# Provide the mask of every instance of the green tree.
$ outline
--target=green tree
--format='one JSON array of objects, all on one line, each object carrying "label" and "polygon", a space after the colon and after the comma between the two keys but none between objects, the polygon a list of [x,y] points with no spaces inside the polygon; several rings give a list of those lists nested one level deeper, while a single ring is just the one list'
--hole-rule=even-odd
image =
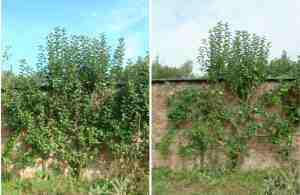
[{"label": "green tree", "polygon": [[284,50],[283,50],[280,58],[276,58],[271,60],[270,63],[267,68],[267,73],[269,77],[293,77],[293,74],[298,71],[296,70],[297,62],[292,60],[288,57],[287,52]]},{"label": "green tree", "polygon": [[112,62],[112,69],[111,73],[113,78],[116,80],[120,79],[121,74],[123,67],[125,52],[125,42],[123,38],[120,38],[118,42],[118,44],[114,52]]},{"label": "green tree", "polygon": [[110,65],[110,47],[109,47],[106,39],[106,35],[104,34],[102,34],[100,38],[99,49],[99,57],[100,63],[99,72],[104,75],[107,75]]},{"label": "green tree", "polygon": [[155,79],[173,79],[192,78],[194,77],[193,70],[193,62],[191,61],[190,60],[185,62],[185,63],[178,67],[173,67],[165,65],[160,64],[159,60],[157,58],[152,65],[152,78]]},{"label": "green tree", "polygon": [[[19,75],[10,74],[6,76],[5,93],[2,102],[5,108],[4,116],[8,127],[15,130],[10,142],[14,142],[16,137],[26,130],[24,141],[27,151],[18,155],[17,161],[22,162],[26,159],[32,159],[39,157],[45,160],[51,156],[61,162],[66,162],[71,168],[73,176],[80,177],[81,171],[90,162],[99,156],[103,150],[108,148],[113,157],[127,159],[126,163],[136,165],[128,161],[138,161],[146,167],[145,162],[148,139],[148,58],[142,58],[130,64],[123,70],[124,47],[124,40],[120,38],[119,45],[115,52],[113,62],[110,58],[111,54],[104,33],[98,39],[80,35],[81,36],[68,35],[64,28],[56,28],[47,37],[46,47],[40,47],[37,69],[28,71],[26,60],[21,62],[23,68]],[[10,159],[11,148],[7,146],[2,159]],[[119,80],[111,80],[112,75]],[[13,80],[14,86],[11,85],[9,80]]]},{"label": "green tree", "polygon": [[8,70],[12,72],[13,70],[12,64],[10,64],[11,52],[10,53],[11,47],[9,46],[7,46],[3,48],[1,55],[1,63],[2,67],[6,67]]},{"label": "green tree", "polygon": [[251,34],[246,31],[236,31],[233,35],[231,32],[227,23],[219,22],[216,26],[209,31],[209,36],[208,41],[204,41],[199,50],[198,61],[202,70],[203,71],[208,74],[209,79],[213,81],[217,81],[220,79],[225,79],[227,84],[229,85],[233,92],[237,93],[242,98],[246,98],[251,90],[266,77],[265,68],[268,62],[269,44],[266,39],[255,34]]}]

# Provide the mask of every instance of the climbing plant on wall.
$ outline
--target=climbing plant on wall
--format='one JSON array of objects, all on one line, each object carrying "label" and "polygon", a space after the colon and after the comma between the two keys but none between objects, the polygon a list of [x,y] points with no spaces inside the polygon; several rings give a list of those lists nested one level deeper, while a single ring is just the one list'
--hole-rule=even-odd
[{"label": "climbing plant on wall", "polygon": [[170,130],[157,146],[163,155],[168,155],[168,148],[179,133],[184,136],[185,141],[181,142],[179,150],[180,154],[186,156],[193,156],[200,160],[200,165],[203,166],[205,157],[208,151],[221,149],[228,159],[228,166],[231,168],[237,167],[247,153],[249,143],[256,135],[262,135],[267,137],[267,143],[278,146],[282,159],[288,159],[292,149],[293,136],[299,124],[300,112],[300,90],[296,80],[300,79],[296,76],[291,80],[287,82],[280,82],[278,87],[257,97],[256,90],[259,85],[266,81],[266,70],[269,47],[269,43],[263,38],[245,31],[237,31],[234,35],[230,32],[228,24],[218,23],[209,33],[209,39],[200,48],[200,53],[198,59],[203,69],[207,74],[209,82],[207,87],[197,88],[193,87],[178,91],[168,99],[168,118],[170,126]]},{"label": "climbing plant on wall", "polygon": [[70,35],[62,28],[56,28],[47,37],[46,45],[41,47],[36,70],[30,71],[26,68],[18,74],[9,73],[13,76],[13,84],[4,85],[5,91],[2,99],[3,113],[6,125],[13,133],[8,142],[10,147],[6,147],[1,160],[8,162],[12,157],[12,150],[17,137],[24,136],[22,141],[25,146],[25,151],[21,151],[14,162],[27,160],[32,161],[37,158],[47,159],[51,157],[61,162],[66,162],[71,168],[72,174],[79,178],[82,169],[86,167],[88,163],[96,159],[105,151],[109,151],[112,159],[124,159],[138,162],[142,166],[147,169],[148,139],[148,56],[129,63],[125,66],[124,61],[125,44],[124,39],[120,39],[114,53],[111,52],[112,48],[103,33],[99,38],[92,38],[85,36]]},{"label": "climbing plant on wall", "polygon": [[[182,133],[185,140],[179,149],[180,153],[185,156],[197,156],[202,159],[200,165],[204,165],[204,158],[208,151],[221,148],[228,158],[228,165],[231,167],[237,167],[247,153],[248,145],[252,138],[258,135],[267,137],[266,143],[269,143],[278,146],[282,159],[287,159],[292,151],[292,146],[293,136],[299,124],[299,113],[294,111],[300,107],[299,102],[289,103],[286,99],[293,98],[291,93],[293,85],[283,85],[273,91],[268,92],[259,97],[259,100],[250,104],[246,102],[240,101],[231,102],[227,99],[228,93],[224,87],[218,86],[212,86],[203,89],[195,88],[189,88],[179,91],[169,98],[168,115],[170,126],[170,130],[157,146],[163,155],[168,155],[168,149],[178,133]],[[281,93],[287,89],[291,92],[286,93]],[[192,124],[186,129],[185,124]]]}]

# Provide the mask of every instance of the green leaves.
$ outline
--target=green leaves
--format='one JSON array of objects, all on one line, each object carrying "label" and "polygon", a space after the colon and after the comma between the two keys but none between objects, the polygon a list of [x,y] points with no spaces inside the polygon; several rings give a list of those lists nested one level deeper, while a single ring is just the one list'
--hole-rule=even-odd
[{"label": "green leaves", "polygon": [[[298,127],[293,116],[297,114],[297,109],[299,106],[299,92],[295,86],[295,82],[287,84],[283,84],[272,91],[269,91],[259,97],[257,102],[251,102],[244,100],[233,102],[228,102],[226,90],[226,86],[222,86],[221,83],[213,84],[204,88],[187,88],[177,92],[169,98],[168,105],[168,117],[171,127],[167,135],[163,137],[157,148],[165,156],[169,154],[169,148],[170,144],[175,143],[174,139],[178,139],[179,135],[184,135],[179,144],[179,154],[186,156],[200,157],[202,166],[204,162],[204,157],[209,150],[218,150],[220,147],[228,158],[229,168],[235,168],[247,153],[249,141],[256,136],[267,136],[267,142],[278,146],[279,152],[285,160],[287,159],[292,149],[293,134]],[[278,112],[273,111],[278,108]]]},{"label": "green leaves", "polygon": [[[224,94],[222,89],[217,87],[213,88],[213,86],[211,90],[204,90],[193,88],[188,88],[178,92],[173,96],[169,100],[169,104],[168,117],[173,124],[177,126],[189,120],[197,121],[204,120],[209,118],[221,120],[222,118],[221,114],[224,109],[222,100]],[[214,100],[213,104],[207,100]]]},{"label": "green leaves", "polygon": [[113,57],[112,65],[111,69],[112,77],[115,81],[120,81],[121,73],[121,72],[123,68],[125,52],[125,42],[123,38],[120,38],[118,42],[118,44],[114,52]]},{"label": "green leaves", "polygon": [[[92,160],[97,158],[104,147],[110,148],[110,153],[121,154],[123,148],[134,154],[132,160],[128,154],[129,161],[139,160],[143,161],[148,153],[148,91],[149,87],[148,72],[148,57],[140,58],[135,62],[128,64],[124,69],[124,54],[125,50],[124,39],[120,39],[114,55],[111,54],[110,47],[103,33],[99,39],[85,36],[69,36],[64,28],[55,28],[53,32],[48,35],[46,46],[40,52],[38,70],[29,72],[25,71],[16,76],[11,73],[6,74],[5,95],[3,99],[7,127],[18,130],[16,137],[21,134],[21,129],[26,129],[23,141],[30,151],[29,155],[36,155],[45,159],[50,156],[59,160],[66,161],[73,170],[75,176],[79,176],[81,170]],[[122,147],[109,147],[112,145],[122,145]],[[138,139],[138,145],[134,141]],[[8,158],[10,153],[6,152]]]},{"label": "green leaves", "polygon": [[289,58],[286,51],[284,50],[283,49],[281,57],[279,58],[272,59],[269,64],[266,71],[267,71],[268,76],[278,78],[299,78],[299,74],[298,76],[300,70],[298,69],[299,67],[299,63],[296,62]]},{"label": "green leaves", "polygon": [[267,60],[269,51],[270,44],[266,40],[264,37],[260,37],[254,34],[251,34],[246,31],[236,31],[233,35],[231,32],[227,23],[220,22],[209,31],[208,43],[204,42],[199,50],[198,62],[204,72],[208,74],[210,80],[215,81],[222,79],[224,79],[234,93],[238,95],[241,99],[246,99],[251,91],[266,77],[265,68],[268,62]]},{"label": "green leaves", "polygon": [[187,61],[184,63],[179,67],[174,67],[163,65],[160,63],[158,59],[152,64],[152,78],[155,79],[167,79],[194,78],[195,76],[193,73],[193,62],[191,61]]},{"label": "green leaves", "polygon": [[184,148],[189,148],[193,150],[193,152],[189,154],[199,155],[203,155],[207,152],[211,145],[215,144],[212,136],[209,131],[209,128],[203,124],[189,130],[185,132],[186,136],[187,137],[189,141],[187,145],[184,146]]}]

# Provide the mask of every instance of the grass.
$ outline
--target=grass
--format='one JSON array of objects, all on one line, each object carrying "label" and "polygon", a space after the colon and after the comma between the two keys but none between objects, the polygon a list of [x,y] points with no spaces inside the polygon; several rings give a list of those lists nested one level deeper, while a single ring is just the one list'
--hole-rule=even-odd
[{"label": "grass", "polygon": [[148,190],[147,182],[148,182],[147,178],[141,179],[139,183],[133,183],[130,179],[126,178],[96,179],[92,181],[77,180],[73,178],[69,177],[59,176],[54,176],[46,179],[38,177],[30,179],[23,179],[7,180],[2,182],[2,195],[143,195],[147,194]]},{"label": "grass", "polygon": [[284,168],[276,169],[245,171],[236,170],[232,171],[227,170],[197,170],[189,171],[185,170],[177,171],[173,171],[167,168],[153,169],[153,185],[152,187],[153,195],[296,195],[300,194],[299,189],[299,185],[296,176],[292,170]]}]

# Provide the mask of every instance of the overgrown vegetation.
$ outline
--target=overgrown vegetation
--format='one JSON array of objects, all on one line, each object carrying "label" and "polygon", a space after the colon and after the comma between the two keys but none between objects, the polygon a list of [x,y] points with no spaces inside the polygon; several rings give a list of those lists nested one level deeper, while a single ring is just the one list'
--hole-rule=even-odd
[{"label": "overgrown vegetation", "polygon": [[268,195],[296,195],[300,192],[295,190],[295,189],[299,188],[296,177],[294,167],[285,167],[278,169],[243,171],[236,170],[234,171],[228,171],[220,169],[212,169],[214,170],[206,169],[182,170],[173,171],[167,168],[159,168],[153,170],[153,194],[158,195],[174,194],[175,195],[189,194],[194,195]]},{"label": "overgrown vegetation", "polygon": [[298,60],[296,61],[295,61],[291,59],[290,58],[285,50],[283,50],[282,53],[281,57],[279,58],[272,59],[267,67],[267,75],[269,75],[271,77],[283,78],[294,77],[298,75],[299,78],[299,72],[300,56],[298,56]]},{"label": "overgrown vegetation", "polygon": [[[169,98],[169,107],[168,116],[170,123],[170,131],[162,140],[158,147],[163,154],[168,154],[167,150],[175,137],[179,132],[187,141],[180,148],[180,154],[186,156],[196,156],[195,160],[200,160],[200,164],[195,161],[195,165],[203,166],[205,153],[220,147],[229,159],[229,167],[233,168],[237,166],[239,161],[242,161],[243,157],[247,155],[248,143],[255,137],[259,135],[268,137],[267,142],[277,146],[283,159],[288,159],[290,154],[293,149],[292,145],[293,137],[299,124],[299,91],[294,83],[283,84],[278,88],[259,97],[257,102],[245,102],[239,99],[235,103],[225,98],[229,95],[225,90],[225,86],[221,84],[203,89],[193,88],[188,88],[178,92]],[[188,128],[182,128],[186,123],[192,123]],[[277,112],[269,108],[275,108]]]},{"label": "overgrown vegetation", "polygon": [[270,43],[267,42],[266,39],[255,34],[251,34],[246,31],[236,31],[233,35],[230,30],[228,24],[219,22],[209,33],[208,42],[202,45],[199,50],[198,60],[203,70],[207,72],[210,80],[217,80],[223,78],[233,91],[241,98],[245,98],[255,86],[265,78],[266,74],[264,69],[266,67]]},{"label": "overgrown vegetation", "polygon": [[179,67],[174,67],[163,65],[160,62],[158,58],[153,62],[152,67],[152,79],[177,79],[182,78],[180,79],[190,78],[194,78],[195,76],[193,72],[193,62],[191,61],[187,61]]},{"label": "overgrown vegetation", "polygon": [[[299,76],[300,56],[295,60],[291,59],[288,55],[287,51],[283,50],[280,58],[269,59],[269,50],[271,45],[264,36],[262,37],[244,30],[231,31],[229,25],[225,23],[220,22],[210,30],[208,39],[203,39],[199,50],[199,54],[195,61],[201,65],[199,69],[191,67],[189,69],[185,68],[186,64],[193,64],[193,61],[189,61],[181,66],[177,67],[176,66],[172,67],[160,63],[158,58],[153,62],[152,69],[152,74],[154,79],[198,78],[214,78],[225,79],[232,84],[232,87],[242,95],[248,92],[253,82],[257,83],[267,78],[291,78]],[[243,85],[243,88],[239,89],[237,85]],[[201,71],[199,75],[199,70]]]},{"label": "overgrown vegetation", "polygon": [[128,194],[128,191],[137,190],[141,192],[141,194],[146,194],[147,184],[147,179],[145,178],[143,183],[139,183],[139,189],[131,189],[133,186],[130,179],[127,177],[104,179],[99,178],[92,181],[74,179],[73,177],[68,177],[56,175],[50,177],[46,180],[42,177],[42,173],[38,173],[37,177],[30,179],[18,178],[14,181],[7,181],[3,183],[3,194],[12,195],[25,195],[29,194],[33,195],[44,194],[54,194],[77,195],[97,195],[101,194],[106,195],[114,194],[121,195]]},{"label": "overgrown vegetation", "polygon": [[[198,60],[203,70],[207,73],[208,85],[201,88],[192,87],[177,91],[168,100],[168,110],[169,130],[156,147],[165,158],[169,153],[170,145],[176,141],[179,148],[179,155],[183,156],[194,161],[194,169],[205,168],[213,169],[222,167],[225,161],[225,167],[232,171],[238,169],[247,153],[250,142],[257,136],[263,136],[267,138],[265,142],[277,148],[281,158],[279,162],[286,162],[291,161],[290,155],[293,150],[294,135],[298,131],[300,115],[300,91],[299,78],[300,64],[295,63],[291,66],[294,70],[289,81],[279,80],[279,85],[273,89],[261,95],[256,94],[257,88],[270,76],[268,61],[269,44],[266,39],[244,31],[237,31],[232,35],[227,24],[219,23],[210,31],[208,41],[203,43],[199,50]],[[218,155],[214,156],[217,150]]]},{"label": "overgrown vegetation", "polygon": [[[70,170],[71,175],[80,180],[84,168],[88,167],[90,163],[99,160],[99,157],[108,156],[108,161],[119,162],[119,168],[117,176],[125,177],[130,174],[136,174],[130,181],[130,193],[143,194],[143,192],[135,191],[134,187],[138,188],[139,181],[146,178],[148,171],[148,96],[148,56],[139,58],[134,62],[129,62],[124,67],[125,43],[121,38],[114,52],[103,33],[98,39],[85,36],[70,35],[62,28],[57,28],[48,35],[46,45],[40,49],[37,67],[34,69],[23,61],[22,68],[19,75],[9,71],[2,74],[2,106],[3,122],[2,126],[9,129],[11,135],[5,147],[2,157],[2,163],[6,166],[20,164],[24,168],[33,165],[36,159],[41,158],[44,163],[50,158],[56,160],[59,167],[66,165]],[[21,138],[22,148],[15,149],[16,144]],[[4,182],[7,178],[5,173],[9,170],[4,170]]]}]

